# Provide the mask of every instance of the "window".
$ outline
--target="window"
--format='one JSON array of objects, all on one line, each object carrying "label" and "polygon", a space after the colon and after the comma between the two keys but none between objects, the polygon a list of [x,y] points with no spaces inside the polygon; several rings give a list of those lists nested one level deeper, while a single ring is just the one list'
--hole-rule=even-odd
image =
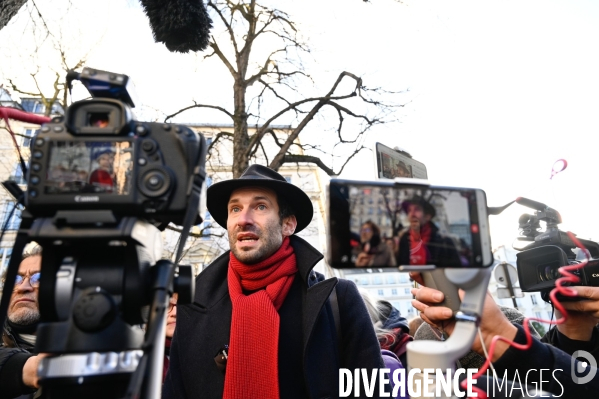
[{"label": "window", "polygon": [[362,277],[360,280],[360,285],[368,285],[369,283],[369,278],[367,277]]},{"label": "window", "polygon": [[400,283],[407,283],[408,281],[408,279],[407,274],[403,273],[401,273],[399,279],[400,277]]},{"label": "window", "polygon": [[[27,112],[38,114],[44,114],[46,109],[45,105],[44,105],[40,99],[32,98],[27,99],[23,99],[21,102],[23,109]],[[50,114],[53,115],[60,114],[64,114],[64,111],[61,105],[57,101],[52,105]]]},{"label": "window", "polygon": [[25,185],[26,183],[23,173],[20,163],[17,163],[13,172],[10,178],[10,180],[14,180],[17,184],[21,185]]},{"label": "window", "polygon": [[406,294],[410,294],[411,292],[411,288],[404,288],[404,293]]},{"label": "window", "polygon": [[396,282],[395,276],[391,275],[388,275],[386,279],[387,284],[395,284]]},{"label": "window", "polygon": [[288,183],[291,183],[291,176],[283,175],[283,176]]},{"label": "window", "polygon": [[535,294],[531,295],[531,300],[533,305],[537,305],[537,300],[535,295],[533,295]]},{"label": "window", "polygon": [[374,276],[373,280],[373,284],[382,284],[382,280],[380,276]]},{"label": "window", "polygon": [[394,296],[398,295],[397,289],[393,288],[395,289],[392,289],[392,295]]},{"label": "window", "polygon": [[17,207],[13,212],[13,208],[15,207],[15,202],[11,201],[5,204],[2,212],[2,224],[0,228],[2,228],[6,225],[6,230],[16,230],[19,228],[21,220],[21,209]]},{"label": "window", "polygon": [[10,260],[10,258],[12,251],[12,247],[3,247],[5,248],[0,248],[0,276],[3,276],[7,266]]},{"label": "window", "polygon": [[18,137],[18,143],[20,147],[25,147],[29,148],[31,141],[32,138],[39,133],[39,129],[24,129],[23,133],[21,134],[26,137]]},{"label": "window", "polygon": [[408,307],[407,313],[410,315],[414,313],[414,308],[410,306],[411,307]]},{"label": "window", "polygon": [[377,289],[377,293],[379,296],[383,296],[384,295],[384,291],[383,289],[379,289],[378,291]]}]

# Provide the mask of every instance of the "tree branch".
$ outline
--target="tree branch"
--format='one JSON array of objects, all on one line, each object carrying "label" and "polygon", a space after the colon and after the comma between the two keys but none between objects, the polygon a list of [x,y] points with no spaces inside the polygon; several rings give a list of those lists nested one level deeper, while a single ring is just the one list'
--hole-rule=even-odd
[{"label": "tree branch", "polygon": [[164,121],[165,122],[182,113],[185,111],[195,108],[206,108],[215,109],[220,111],[224,113],[233,119],[233,115],[225,109],[221,107],[217,106],[203,104],[199,104],[195,103],[195,104],[184,108],[172,114],[167,116]]}]

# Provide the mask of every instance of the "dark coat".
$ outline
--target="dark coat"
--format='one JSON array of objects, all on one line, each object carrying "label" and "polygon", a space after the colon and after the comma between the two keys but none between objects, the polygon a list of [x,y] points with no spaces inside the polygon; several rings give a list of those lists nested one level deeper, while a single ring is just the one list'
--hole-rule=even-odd
[{"label": "dark coat", "polygon": [[[311,270],[323,256],[302,239],[292,235],[291,243],[295,253],[299,270],[294,283],[297,289],[292,288],[279,312],[281,319],[279,343],[279,384],[281,397],[337,398],[339,394],[339,368],[363,368],[370,369],[383,367],[380,349],[369,315],[355,285],[351,281],[325,278]],[[163,389],[163,398],[181,399],[188,398],[222,398],[225,378],[224,372],[219,370],[214,359],[221,348],[229,342],[232,307],[227,282],[229,252],[225,252],[197,277],[195,298],[193,304],[178,307],[177,324],[172,344],[169,370]],[[342,343],[338,345],[334,320],[328,300],[330,294],[336,286],[339,307]],[[292,380],[281,375],[281,365],[287,362],[296,363],[299,371]],[[287,354],[296,353],[301,359],[280,356],[284,347]],[[298,304],[293,309],[285,305],[289,302]],[[289,325],[296,323],[298,330],[288,329]],[[298,392],[289,392],[292,385],[298,388]],[[377,385],[375,397],[379,394]]]},{"label": "dark coat", "polygon": [[590,353],[599,362],[599,326],[594,326],[591,339],[587,341],[572,340],[560,332],[559,331],[556,326],[552,326],[541,340],[542,342],[547,343],[560,349],[570,355],[579,350],[583,350]]},{"label": "dark coat", "polygon": [[[436,264],[439,260],[443,259],[443,264],[447,267],[451,266],[456,267],[462,266],[462,262],[455,244],[450,237],[445,237],[440,234],[437,226],[433,223],[429,221],[431,228],[431,235],[430,240],[426,246],[428,250],[427,261],[431,264]],[[410,265],[410,235],[408,230],[400,239],[398,260],[397,260],[399,265]]]},{"label": "dark coat", "polygon": [[33,398],[36,390],[25,386],[22,382],[22,371],[25,363],[29,357],[34,355],[33,347],[24,341],[18,339],[17,335],[12,333],[9,327],[5,326],[2,333],[2,341],[0,347],[0,399],[18,398],[20,399]]}]

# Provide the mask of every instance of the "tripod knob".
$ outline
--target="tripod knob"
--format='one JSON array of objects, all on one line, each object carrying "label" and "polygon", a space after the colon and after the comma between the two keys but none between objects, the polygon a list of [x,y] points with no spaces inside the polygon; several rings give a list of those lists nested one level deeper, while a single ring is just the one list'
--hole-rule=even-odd
[{"label": "tripod knob", "polygon": [[87,332],[94,332],[101,331],[113,322],[117,313],[116,303],[110,294],[98,287],[93,287],[84,291],[75,304],[73,310],[73,319],[76,326],[81,330]]}]

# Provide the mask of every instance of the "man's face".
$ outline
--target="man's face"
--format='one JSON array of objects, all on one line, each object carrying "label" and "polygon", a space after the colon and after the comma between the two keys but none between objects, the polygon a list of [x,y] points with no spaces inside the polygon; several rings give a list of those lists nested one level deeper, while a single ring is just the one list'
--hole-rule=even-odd
[{"label": "man's face", "polygon": [[24,280],[14,288],[8,310],[8,318],[13,323],[21,325],[30,325],[38,322],[40,317],[38,299],[38,287],[32,287],[30,279],[35,273],[41,272],[41,256],[37,255],[28,257],[22,261],[19,267],[18,273]]},{"label": "man's face", "polygon": [[171,338],[173,337],[176,325],[176,320],[177,306],[176,306],[178,298],[178,293],[174,293],[170,300],[169,305],[167,316],[166,327],[166,337]]},{"label": "man's face", "polygon": [[260,187],[246,187],[235,190],[229,198],[228,207],[227,229],[231,251],[240,262],[247,264],[257,263],[267,258],[279,249],[284,238],[293,234],[297,224],[295,216],[291,216],[281,221],[279,217],[279,210],[276,193],[272,190]]},{"label": "man's face", "polygon": [[413,228],[417,225],[421,226],[425,224],[431,220],[431,215],[425,213],[423,207],[417,204],[410,204],[408,207],[408,218]]}]

